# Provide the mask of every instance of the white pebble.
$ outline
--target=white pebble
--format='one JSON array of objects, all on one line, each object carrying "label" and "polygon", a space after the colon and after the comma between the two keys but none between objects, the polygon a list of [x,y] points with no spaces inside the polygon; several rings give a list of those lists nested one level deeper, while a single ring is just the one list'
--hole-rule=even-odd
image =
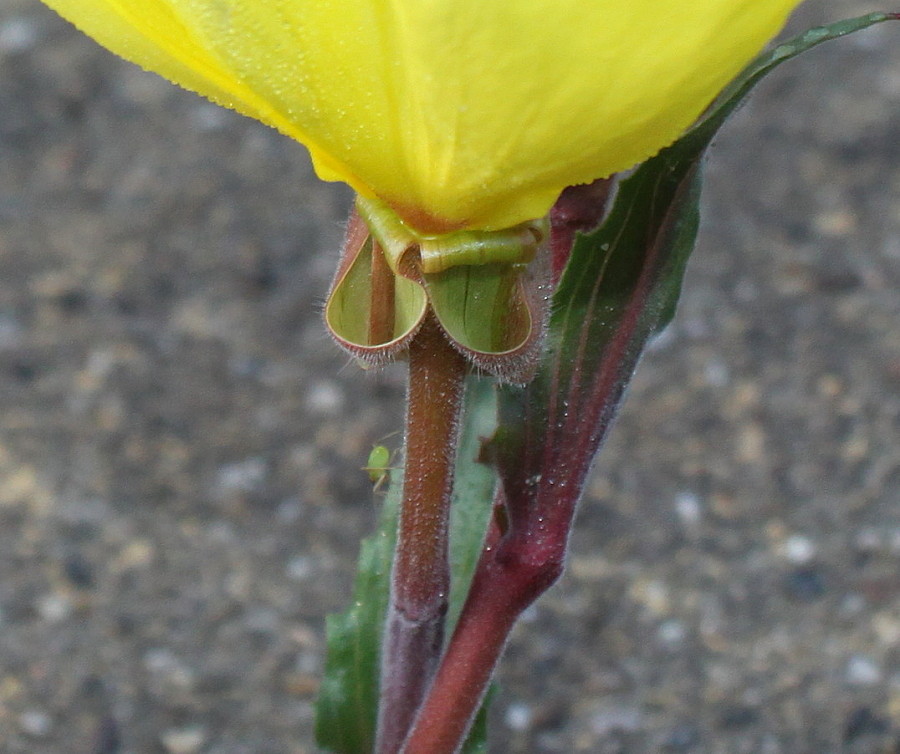
[{"label": "white pebble", "polygon": [[672,648],[680,646],[684,642],[686,635],[686,630],[684,625],[680,620],[670,619],[661,623],[658,629],[658,637],[661,643]]},{"label": "white pebble", "polygon": [[870,686],[879,683],[882,679],[882,673],[881,669],[875,661],[868,657],[863,655],[854,655],[849,660],[846,667],[846,679],[849,684],[860,686]]},{"label": "white pebble", "polygon": [[38,613],[42,619],[50,623],[57,623],[62,621],[69,617],[73,609],[73,605],[71,600],[68,596],[61,594],[52,593],[41,596],[37,601],[36,608]]},{"label": "white pebble", "polygon": [[698,497],[695,493],[688,491],[682,491],[677,494],[675,500],[675,508],[676,512],[683,524],[693,526],[699,523],[703,513],[701,503]]},{"label": "white pebble", "polygon": [[305,402],[306,406],[309,410],[319,414],[329,414],[336,413],[342,406],[344,402],[344,396],[339,386],[335,383],[331,381],[321,381],[311,386],[307,393]]},{"label": "white pebble", "polygon": [[721,388],[727,386],[730,380],[730,373],[726,363],[718,359],[711,359],[705,364],[703,372],[706,383],[711,387]]},{"label": "white pebble", "polygon": [[855,539],[855,545],[858,550],[871,553],[880,550],[882,546],[882,535],[880,530],[874,527],[863,527],[857,533]]},{"label": "white pebble", "polygon": [[525,731],[531,727],[533,716],[531,708],[528,705],[520,703],[514,703],[509,705],[505,713],[504,720],[506,726],[512,730],[519,732]]},{"label": "white pebble", "polygon": [[37,32],[34,24],[22,19],[13,18],[0,26],[0,53],[13,53],[25,51],[34,45],[37,39]]},{"label": "white pebble", "polygon": [[146,670],[156,676],[168,686],[180,689],[188,689],[192,687],[195,681],[195,674],[193,670],[179,659],[170,649],[164,648],[153,648],[146,651],[143,656],[143,663]]},{"label": "white pebble", "polygon": [[38,738],[47,736],[51,732],[52,726],[52,721],[49,715],[39,710],[25,710],[19,717],[19,724],[22,731],[27,735]]},{"label": "white pebble", "polygon": [[605,735],[615,731],[631,732],[637,730],[641,723],[641,711],[634,707],[611,705],[601,707],[590,717],[590,727],[597,735]]},{"label": "white pebble", "polygon": [[201,103],[193,108],[190,114],[191,119],[193,123],[199,130],[208,132],[219,130],[228,124],[228,112],[222,108],[211,104]]},{"label": "white pebble", "polygon": [[788,537],[783,544],[783,553],[785,558],[792,563],[800,565],[809,563],[816,556],[816,547],[814,542],[809,538],[799,534]]},{"label": "white pebble", "polygon": [[289,578],[296,581],[302,581],[308,578],[313,573],[313,560],[309,556],[302,555],[292,558],[287,564],[286,573]]}]

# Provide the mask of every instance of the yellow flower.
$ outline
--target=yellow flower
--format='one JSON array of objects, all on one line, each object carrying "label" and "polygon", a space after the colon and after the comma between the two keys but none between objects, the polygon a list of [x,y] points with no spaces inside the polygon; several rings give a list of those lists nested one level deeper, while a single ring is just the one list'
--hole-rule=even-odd
[{"label": "yellow flower", "polygon": [[461,229],[496,230],[544,216],[563,188],[630,168],[673,141],[780,27],[798,0],[46,0],[47,4],[112,51],[183,86],[274,127],[307,146],[321,179],[345,181],[363,196],[389,205],[411,228],[428,235]]}]

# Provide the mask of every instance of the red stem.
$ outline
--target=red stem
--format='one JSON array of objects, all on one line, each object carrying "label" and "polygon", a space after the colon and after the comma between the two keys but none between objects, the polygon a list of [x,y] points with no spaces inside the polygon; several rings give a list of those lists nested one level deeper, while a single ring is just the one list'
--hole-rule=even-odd
[{"label": "red stem", "polygon": [[391,586],[391,597],[386,624],[382,657],[379,717],[375,751],[379,754],[395,754],[399,749],[434,674],[441,651],[450,580],[448,557],[448,522],[461,407],[467,365],[461,354],[454,350],[433,318],[429,317],[410,346],[406,444],[406,468]]},{"label": "red stem", "polygon": [[564,537],[560,547],[535,548],[519,539],[506,538],[496,547],[489,543],[483,552],[462,613],[432,686],[403,749],[403,754],[452,754],[458,751],[480,706],[515,621],[534,600],[554,583],[562,572],[565,546]]},{"label": "red stem", "polygon": [[551,254],[554,285],[559,280],[571,253],[576,234],[589,232],[599,224],[605,211],[606,204],[613,187],[613,178],[597,179],[589,184],[570,186],[564,190],[551,210]]}]

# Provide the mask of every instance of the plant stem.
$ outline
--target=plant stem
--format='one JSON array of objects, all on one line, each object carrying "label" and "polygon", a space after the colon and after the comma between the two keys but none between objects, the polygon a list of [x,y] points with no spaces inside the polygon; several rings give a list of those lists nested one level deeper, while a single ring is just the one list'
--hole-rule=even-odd
[{"label": "plant stem", "polygon": [[391,595],[386,622],[382,652],[380,703],[376,747],[377,754],[397,754],[436,669],[442,646],[450,580],[448,557],[449,513],[461,409],[467,363],[450,344],[433,318],[429,316],[410,346],[408,397],[406,425],[406,467],[391,585]]},{"label": "plant stem", "polygon": [[555,582],[563,570],[566,546],[565,537],[556,539],[546,545],[537,545],[518,537],[502,537],[492,526],[460,618],[426,699],[423,703],[403,750],[403,754],[453,754],[460,749],[490,684],[491,678],[515,623],[524,610]]}]

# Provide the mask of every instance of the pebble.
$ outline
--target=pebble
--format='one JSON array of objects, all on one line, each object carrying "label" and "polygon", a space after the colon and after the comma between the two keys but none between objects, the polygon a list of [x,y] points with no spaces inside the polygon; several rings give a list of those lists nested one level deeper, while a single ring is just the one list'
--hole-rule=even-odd
[{"label": "pebble", "polygon": [[782,546],[782,553],[786,559],[792,563],[799,565],[803,565],[808,563],[814,559],[817,550],[815,544],[812,539],[803,535],[796,534],[789,537],[785,540]]},{"label": "pebble", "polygon": [[629,732],[639,730],[641,723],[641,711],[638,707],[610,705],[598,709],[590,718],[590,729],[598,735],[605,735],[617,731]]},{"label": "pebble", "polygon": [[303,506],[300,500],[294,497],[290,497],[278,504],[275,513],[275,517],[279,523],[288,524],[294,523],[300,520],[303,512]]},{"label": "pebble", "polygon": [[195,681],[195,674],[193,670],[182,662],[169,648],[153,648],[146,651],[143,656],[143,663],[146,670],[162,679],[164,683],[176,688],[187,689],[193,686]]},{"label": "pebble", "polygon": [[119,754],[122,750],[122,742],[118,724],[114,718],[110,716],[105,716],[99,722],[95,731],[92,744],[91,754]]},{"label": "pebble", "polygon": [[677,494],[675,498],[675,510],[683,524],[690,526],[698,524],[703,515],[702,506],[699,498],[695,493],[688,491],[682,491]]},{"label": "pebble", "polygon": [[868,707],[859,707],[851,712],[847,719],[844,729],[844,743],[849,743],[858,738],[868,735],[884,735],[889,729],[889,725],[886,720],[879,717]]},{"label": "pebble", "polygon": [[299,555],[288,561],[286,568],[286,573],[289,578],[295,581],[305,581],[313,572],[313,559],[309,556],[303,555]]},{"label": "pebble", "polygon": [[895,647],[900,646],[900,618],[888,612],[883,612],[873,615],[871,623],[872,627],[880,642],[887,647]]},{"label": "pebble", "polygon": [[335,382],[328,380],[318,382],[312,385],[306,395],[305,404],[307,409],[319,415],[336,414],[342,407],[345,400],[343,392]]},{"label": "pebble", "polygon": [[19,717],[19,724],[22,731],[31,737],[40,738],[46,737],[52,731],[52,721],[49,715],[39,710],[33,709],[24,711]]},{"label": "pebble", "polygon": [[874,553],[881,549],[883,541],[881,531],[873,527],[863,527],[857,533],[854,540],[854,544],[857,550],[863,553]]},{"label": "pebble", "polygon": [[744,728],[753,724],[759,720],[760,714],[756,708],[745,705],[736,704],[727,706],[721,714],[720,721],[721,726],[726,729],[737,729]]},{"label": "pebble", "polygon": [[504,716],[504,721],[507,727],[512,730],[518,732],[522,732],[527,730],[531,727],[533,718],[533,712],[529,705],[521,703],[513,703],[508,706]]},{"label": "pebble", "polygon": [[846,666],[845,677],[847,683],[857,686],[869,686],[877,684],[881,681],[883,676],[882,671],[878,664],[869,657],[862,655],[853,655],[848,661]]},{"label": "pebble", "polygon": [[844,596],[839,606],[839,614],[849,618],[856,618],[863,614],[867,609],[867,603],[864,597],[857,593],[851,592]]},{"label": "pebble", "polygon": [[95,581],[94,577],[94,573],[90,563],[82,556],[76,553],[71,555],[65,559],[63,566],[64,573],[71,584],[80,589],[88,589],[94,586]]},{"label": "pebble", "polygon": [[247,611],[245,615],[244,623],[247,630],[259,633],[267,634],[276,634],[280,626],[280,617],[277,610],[269,608],[255,608]]},{"label": "pebble", "polygon": [[662,644],[669,648],[679,648],[683,643],[686,636],[686,629],[682,621],[671,619],[661,623],[657,633],[659,639]]},{"label": "pebble", "polygon": [[893,555],[900,555],[900,527],[896,527],[891,530],[888,538],[890,550]]},{"label": "pebble", "polygon": [[6,54],[22,52],[27,50],[33,46],[37,40],[38,36],[35,25],[21,18],[13,18],[0,26],[0,54]]},{"label": "pebble", "polygon": [[58,623],[64,620],[70,616],[73,610],[73,603],[69,596],[59,593],[50,593],[42,596],[37,600],[36,609],[41,618],[49,623]]},{"label": "pebble", "polygon": [[206,741],[207,735],[205,729],[201,726],[197,725],[184,728],[167,730],[161,734],[160,740],[167,754],[194,754],[199,751]]},{"label": "pebble", "polygon": [[720,359],[716,358],[709,360],[704,366],[703,373],[704,379],[707,385],[716,388],[721,388],[727,386],[730,380],[730,372],[726,363]]},{"label": "pebble", "polygon": [[[22,340],[24,329],[19,321],[8,315],[4,314],[0,314],[0,350],[11,349],[17,347]],[[0,30],[0,36],[2,36],[2,30]]]},{"label": "pebble", "polygon": [[669,588],[663,581],[652,579],[637,579],[629,591],[631,598],[644,606],[651,615],[658,616],[663,616],[668,614],[671,608]]},{"label": "pebble", "polygon": [[668,751],[679,752],[688,751],[694,748],[700,741],[700,734],[696,726],[692,724],[682,724],[675,727],[664,741],[663,746],[664,750]]},{"label": "pebble", "polygon": [[194,106],[190,113],[191,122],[200,130],[206,132],[216,131],[221,129],[228,124],[229,120],[227,111],[223,108],[210,104],[202,103]]},{"label": "pebble", "polygon": [[225,494],[237,492],[250,492],[258,488],[264,482],[267,472],[267,465],[265,459],[261,457],[252,457],[236,462],[220,466],[216,474],[215,487],[220,494]]}]

